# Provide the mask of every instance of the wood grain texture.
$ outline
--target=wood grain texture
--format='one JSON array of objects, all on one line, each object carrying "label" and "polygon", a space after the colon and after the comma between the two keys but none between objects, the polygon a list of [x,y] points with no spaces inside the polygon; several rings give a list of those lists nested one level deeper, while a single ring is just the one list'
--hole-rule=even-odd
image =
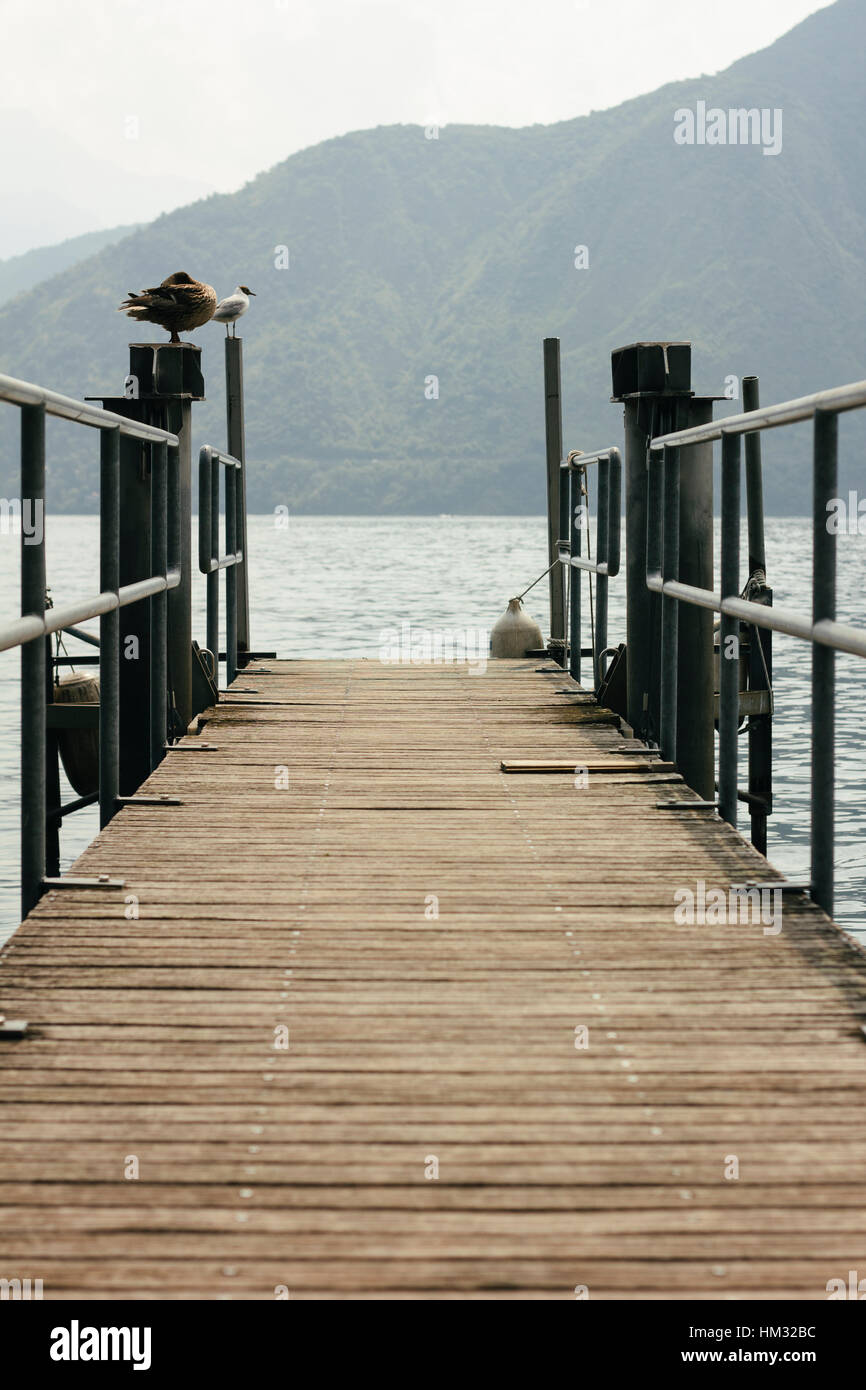
[{"label": "wood grain texture", "polygon": [[660,796],[693,799],[676,772],[623,737],[615,717],[579,694],[562,698],[563,673],[536,661],[492,661],[483,675],[462,666],[384,666],[370,662],[271,662],[244,670],[229,703],[210,712],[141,790],[180,797],[181,805],[124,807],[69,872],[124,878],[125,889],[49,892],[0,955],[0,1014],[30,1020],[26,1037],[0,1043],[0,1277],[42,1278],[46,1298],[269,1299],[280,1284],[299,1299],[571,1299],[580,1285],[594,1298],[825,1299],[827,1281],[866,1267],[866,957],[803,896],[785,897],[781,932],[767,934],[763,921],[692,925],[674,920],[675,892],[780,876],[717,816],[656,809]]}]

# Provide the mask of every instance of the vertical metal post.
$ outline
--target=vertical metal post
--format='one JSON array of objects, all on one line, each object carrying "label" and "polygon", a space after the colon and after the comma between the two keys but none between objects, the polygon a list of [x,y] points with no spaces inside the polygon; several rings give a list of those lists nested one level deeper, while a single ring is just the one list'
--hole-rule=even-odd
[{"label": "vertical metal post", "polygon": [[[21,646],[21,909],[23,918],[38,902],[45,873],[46,831],[46,641],[40,636]],[[44,621],[46,588],[45,540],[45,409],[43,405],[21,407],[21,507],[31,507],[32,529],[21,525],[21,616],[35,615]]]},{"label": "vertical metal post", "polygon": [[[679,601],[668,595],[662,595],[661,643],[660,745],[664,757],[677,761],[677,704]],[[661,560],[661,572],[664,581],[677,580],[679,575],[680,475],[680,450],[675,446],[664,447],[662,464],[663,484],[663,544]]]},{"label": "vertical metal post", "polygon": [[191,613],[192,591],[191,517],[191,403],[188,399],[169,400],[168,428],[179,437],[179,494],[181,583],[168,593],[168,654],[170,679],[178,712],[184,728],[188,726],[194,714],[192,688],[192,636]]},{"label": "vertical metal post", "polygon": [[[168,681],[167,658],[167,592],[163,591],[151,597],[150,744],[151,767],[155,768],[163,760],[167,733],[167,703]],[[151,568],[154,575],[166,575],[168,567],[168,507],[167,464],[168,452],[166,443],[155,443],[151,450]]]},{"label": "vertical metal post", "polygon": [[[745,463],[748,531],[748,572],[751,576],[758,569],[765,571],[764,511],[762,479],[761,435],[758,430],[745,435]],[[742,379],[743,395],[743,408],[746,413],[759,409],[759,379],[755,376],[747,376]]]},{"label": "vertical metal post", "polygon": [[[768,713],[749,717],[748,739],[750,812],[751,841],[757,850],[765,856],[767,851],[767,818],[772,809],[772,715]],[[761,447],[761,432],[754,431],[745,435],[745,461],[748,532],[748,576],[766,572]],[[749,689],[770,689],[772,677],[772,630],[753,627],[750,640]],[[756,376],[743,377],[743,407],[747,413],[759,409],[759,382]],[[773,591],[765,585],[752,595],[754,601],[772,606]]]},{"label": "vertical metal post", "polygon": [[[750,837],[755,849],[767,856],[767,820],[773,809],[772,792],[772,712],[749,717],[748,744],[749,794],[756,799],[750,802]],[[749,661],[749,689],[772,691],[773,660],[772,630],[753,626],[751,631]],[[765,585],[753,595],[753,601],[770,606],[773,602],[773,589]]]},{"label": "vertical metal post", "polygon": [[[647,478],[645,496],[646,520],[646,535],[644,540],[646,573],[660,574],[662,567],[662,513],[663,471],[661,450],[650,448],[647,452]],[[648,697],[651,708],[656,711],[658,723],[652,725],[655,737],[661,742],[661,694],[664,654],[661,625],[659,621],[658,650],[646,674],[649,686]],[[656,610],[660,609],[659,596],[647,587],[647,597],[655,600]]]},{"label": "vertical metal post", "polygon": [[[581,556],[582,550],[582,502],[580,473],[574,466],[561,469],[561,477],[565,484],[561,502],[560,514],[568,541],[569,555]],[[568,585],[569,674],[579,683],[581,670],[582,571],[569,563],[565,568]]]},{"label": "vertical metal post", "polygon": [[640,398],[632,397],[625,402],[625,509],[626,531],[626,596],[627,690],[626,719],[639,736],[645,731],[648,719],[650,655],[652,638],[651,615],[651,594],[646,585],[647,493],[647,430],[644,425],[645,409]]},{"label": "vertical metal post", "polygon": [[179,452],[176,446],[168,446],[167,516],[168,520],[167,533],[167,562],[169,569],[173,571],[179,568],[181,560],[180,527],[180,505]]},{"label": "vertical metal post", "polygon": [[[120,611],[116,608],[100,616],[100,633],[99,786],[100,826],[104,827],[115,814],[119,789],[120,727]],[[120,581],[120,485],[119,479],[120,433],[118,428],[100,430],[100,592],[117,594]]]},{"label": "vertical metal post", "polygon": [[622,459],[619,449],[612,448],[609,457],[609,510],[607,534],[608,549],[607,554],[608,572],[611,578],[619,574],[621,559]]},{"label": "vertical metal post", "polygon": [[[46,877],[55,877],[60,875],[60,836],[61,818],[60,814],[61,801],[59,768],[60,764],[57,730],[46,729],[46,845],[45,868]],[[53,639],[51,635],[45,637],[45,680],[46,702],[49,707],[54,703]]]},{"label": "vertical metal post", "polygon": [[548,517],[548,562],[552,567],[549,578],[550,607],[549,650],[552,658],[564,666],[566,638],[565,621],[565,580],[564,567],[555,562],[559,551],[558,542],[560,535],[560,464],[562,460],[562,438],[560,344],[558,338],[548,338],[543,341]]},{"label": "vertical metal post", "polygon": [[[214,569],[208,573],[206,582],[207,594],[207,644],[213,655],[214,661],[213,681],[219,687],[219,586],[220,576],[218,568]],[[209,526],[210,530],[209,543],[210,560],[215,563],[219,557],[219,514],[220,462],[211,452],[208,456],[210,474],[208,483],[210,494]],[[228,496],[228,482],[226,490]]]},{"label": "vertical metal post", "polygon": [[250,650],[249,621],[247,526],[244,403],[242,338],[227,335],[225,342],[226,397],[227,407],[227,451],[243,464],[237,479],[237,526],[238,548],[243,554],[243,560],[237,572],[238,614],[238,646],[242,664],[247,665],[244,654]]},{"label": "vertical metal post", "polygon": [[[813,899],[832,917],[834,904],[834,767],[835,745],[835,651],[828,647],[813,642],[812,652],[811,825],[811,887]],[[838,494],[837,461],[838,419],[836,414],[817,410],[814,420],[813,497],[813,623],[836,619],[836,536],[829,530],[827,503]]]},{"label": "vertical metal post", "polygon": [[[133,795],[151,771],[149,722],[150,716],[150,604],[136,603],[122,607],[118,612],[119,648],[119,791],[122,796]],[[120,586],[142,580],[150,574],[151,550],[151,478],[148,446],[137,439],[122,435],[119,442],[119,581]],[[144,414],[144,402],[129,401],[129,406]],[[102,811],[110,817],[114,813],[107,800]]]},{"label": "vertical metal post", "polygon": [[[662,545],[663,470],[659,450],[646,450],[646,483],[645,496],[646,518],[646,535],[644,539],[647,572],[661,573]],[[647,587],[646,597],[650,602],[649,617],[652,624],[653,653],[646,675],[647,687],[646,718],[644,736],[654,738],[660,745],[661,735],[661,692],[663,673],[663,657],[661,619],[661,596]]]},{"label": "vertical metal post", "polygon": [[[678,661],[676,762],[685,781],[705,800],[715,799],[714,668],[713,613],[709,610],[683,603],[678,614]],[[680,503],[679,580],[711,591],[714,587],[713,544],[713,444],[709,443],[680,448]],[[676,428],[705,424],[712,418],[712,399],[695,397],[680,405]]]},{"label": "vertical metal post", "polygon": [[[611,463],[608,456],[598,462],[596,545],[596,561],[600,566],[608,562],[609,552]],[[595,636],[593,656],[593,681],[596,692],[601,682],[600,655],[607,645],[608,605],[608,575],[600,572],[597,576]]]},{"label": "vertical metal post", "polygon": [[[739,691],[740,654],[739,649],[739,619],[722,613],[721,617],[720,642],[719,765],[719,814],[734,827],[737,823]],[[721,491],[721,595],[723,599],[739,596],[740,506],[740,435],[724,434],[722,438]]]},{"label": "vertical metal post", "polygon": [[[238,656],[237,635],[237,564],[231,564],[226,569],[226,688],[230,687],[236,677]],[[226,555],[232,556],[238,548],[237,523],[237,469],[230,464],[225,471],[226,502],[225,521]]]}]

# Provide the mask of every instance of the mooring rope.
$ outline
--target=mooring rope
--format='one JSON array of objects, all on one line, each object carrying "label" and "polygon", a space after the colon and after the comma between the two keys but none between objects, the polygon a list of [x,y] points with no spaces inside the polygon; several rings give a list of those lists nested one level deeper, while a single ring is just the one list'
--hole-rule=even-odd
[{"label": "mooring rope", "polygon": [[514,597],[520,600],[554,568],[554,566],[560,563],[558,556],[538,577],[520,594]]}]

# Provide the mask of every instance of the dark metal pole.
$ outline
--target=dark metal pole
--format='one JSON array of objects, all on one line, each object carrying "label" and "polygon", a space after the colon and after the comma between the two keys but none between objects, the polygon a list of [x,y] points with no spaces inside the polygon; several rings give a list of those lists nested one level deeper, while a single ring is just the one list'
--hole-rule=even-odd
[{"label": "dark metal pole", "polygon": [[[609,556],[610,504],[611,463],[609,458],[602,458],[598,464],[596,545],[597,563],[601,565],[607,563]],[[596,691],[601,683],[600,654],[607,646],[608,604],[608,576],[601,573],[597,575],[595,641],[593,656],[593,675],[594,687]]]},{"label": "dark metal pole", "polygon": [[[647,451],[647,473],[645,499],[646,519],[646,534],[644,542],[646,561],[646,573],[661,574],[662,562],[662,535],[663,501],[662,497],[663,461],[658,449]],[[652,729],[655,738],[661,743],[661,693],[663,682],[665,654],[663,644],[663,631],[659,620],[658,648],[648,673],[650,688],[648,695],[651,708],[656,711],[657,723],[653,722]],[[647,596],[655,601],[658,609],[658,597],[647,588]]]},{"label": "dark metal pole", "polygon": [[[713,612],[683,603],[678,614],[677,761],[682,776],[703,800],[715,798],[714,667]],[[713,557],[713,445],[709,443],[680,448],[680,501],[679,580],[711,591],[714,586]],[[712,419],[713,399],[694,397],[679,407],[678,427],[700,425]]]},{"label": "dark metal pole", "polygon": [[[191,599],[192,595],[191,538],[191,401],[204,399],[204,384],[200,369],[200,349],[192,343],[156,343],[130,344],[130,374],[140,381],[141,399],[105,402],[109,407],[177,434],[179,471],[175,482],[173,463],[169,486],[178,503],[178,526],[169,543],[170,554],[178,540],[180,583],[167,594],[168,672],[177,720],[185,730],[197,710],[193,710]],[[143,577],[149,572],[151,559],[150,516],[150,472],[127,454],[125,439],[121,446],[121,542],[122,582]],[[145,686],[149,663],[141,670],[131,666],[122,640],[121,794],[131,794],[150,772],[150,695]],[[137,623],[148,625],[140,634],[142,651],[149,640],[150,604],[137,604],[124,609],[121,624],[122,636],[139,631]],[[135,735],[140,734],[140,746],[130,752]]]},{"label": "dark metal pole", "polygon": [[[23,918],[38,902],[45,873],[46,829],[46,642],[41,636],[21,645],[21,909]],[[46,589],[45,536],[45,409],[43,405],[21,407],[21,510],[29,503],[36,532],[30,535],[21,520],[21,616],[35,615],[44,621]]]},{"label": "dark metal pole", "polygon": [[191,614],[192,592],[191,517],[191,401],[183,399],[170,401],[168,413],[169,427],[179,438],[179,470],[180,552],[181,583],[168,593],[168,644],[170,677],[177,709],[184,728],[188,726],[194,714],[192,687],[192,637]]},{"label": "dark metal pole", "polygon": [[[179,447],[170,445],[167,452],[168,460],[167,503],[167,563],[172,573],[180,568],[182,561],[181,534],[181,502],[180,475],[181,455]],[[171,683],[171,668],[169,659],[168,669],[169,693],[168,703],[170,727],[168,733],[169,738],[174,742],[178,732],[179,716],[174,695],[174,689]],[[166,645],[168,651],[168,635]]]},{"label": "dark metal pole", "polygon": [[[59,766],[59,744],[56,730],[46,729],[46,878],[60,875],[60,850],[61,800]],[[53,639],[50,635],[44,639],[46,651],[45,668],[46,703],[50,706],[54,701],[54,686]]]},{"label": "dark metal pole", "polygon": [[[132,796],[151,772],[149,723],[150,713],[150,604],[143,602],[124,606],[118,613],[119,637],[119,795]],[[151,482],[149,447],[138,440],[122,435],[119,444],[119,582],[121,586],[147,578],[150,573],[151,549]],[[127,406],[141,415],[145,402],[129,401]],[[107,801],[102,811],[110,817],[113,813]]]},{"label": "dark metal pole", "polygon": [[[100,616],[99,669],[100,673],[99,750],[99,782],[100,826],[105,826],[115,814],[119,792],[120,704],[120,612],[116,608]],[[120,433],[118,428],[100,430],[100,592],[117,593],[120,581],[120,486],[119,479]]]},{"label": "dark metal pole", "polygon": [[[569,553],[580,557],[582,550],[581,522],[582,510],[581,477],[575,468],[563,468],[561,472],[560,518]],[[579,682],[581,669],[581,608],[582,596],[581,569],[568,565],[563,567],[567,587],[569,646],[569,672],[573,679]]]},{"label": "dark metal pole", "polygon": [[[214,685],[219,686],[219,570],[215,568],[207,574],[206,584],[207,598],[207,645],[213,655],[214,665],[213,675]],[[207,519],[209,527],[209,554],[211,562],[217,562],[219,555],[219,517],[220,465],[218,459],[209,453],[209,476],[207,484],[209,492],[209,509]]]},{"label": "dark metal pole", "polygon": [[[763,855],[767,855],[767,820],[773,809],[772,792],[772,712],[749,716],[748,746],[749,768],[749,794],[754,799],[749,802],[750,824],[750,837],[753,845]],[[751,631],[749,657],[749,690],[772,690],[773,659],[772,630],[753,627]],[[773,589],[765,585],[753,595],[754,601],[772,607]]]},{"label": "dark metal pole", "polygon": [[[734,827],[737,823],[739,688],[740,657],[739,648],[739,619],[723,613],[721,617],[720,642],[719,767],[719,814]],[[739,596],[740,506],[740,435],[726,434],[722,436],[721,509],[721,594],[723,599]]]},{"label": "dark metal pole", "polygon": [[[748,531],[748,572],[751,576],[758,569],[765,571],[764,512],[762,479],[761,434],[758,430],[745,435],[745,461]],[[750,412],[759,409],[759,381],[757,376],[745,376],[742,382],[744,412]]]},{"label": "dark metal pole", "polygon": [[[163,591],[151,597],[150,744],[151,767],[155,768],[164,759],[167,734],[167,703],[168,681],[167,652],[167,592]],[[151,456],[151,565],[153,576],[166,575],[168,567],[168,452],[166,442],[152,445]]]},{"label": "dark metal pole", "polygon": [[238,614],[238,645],[241,664],[247,665],[244,654],[250,650],[249,619],[247,526],[244,401],[242,339],[234,336],[225,336],[226,397],[227,407],[227,451],[243,464],[237,480],[238,522],[238,548],[243,552],[243,560],[237,572]]},{"label": "dark metal pole", "polygon": [[562,458],[561,378],[560,369],[560,339],[548,338],[543,341],[548,515],[548,562],[552,567],[549,579],[550,605],[549,649],[551,657],[564,667],[566,638],[565,623],[565,581],[564,568],[555,562],[559,551],[558,542],[560,535],[560,465]]},{"label": "dark metal pole", "polygon": [[627,721],[639,736],[647,729],[652,632],[651,619],[651,594],[646,585],[647,491],[647,446],[648,432],[645,426],[646,408],[638,396],[625,401],[625,491],[626,563]]},{"label": "dark metal pole", "polygon": [[[226,567],[226,688],[230,687],[236,677],[238,656],[237,635],[237,564]],[[232,556],[238,548],[237,521],[237,469],[231,465],[226,468],[225,478],[226,488],[226,509],[225,520],[226,542],[226,554]]]},{"label": "dark metal pole", "polygon": [[[662,596],[662,627],[660,745],[664,757],[677,761],[677,702],[679,602],[670,596]],[[665,581],[679,579],[680,471],[680,450],[671,445],[663,450],[662,474],[663,478],[663,547],[661,561],[662,576]]]},{"label": "dark metal pole", "polygon": [[[828,647],[813,642],[812,654],[811,841],[811,887],[813,899],[832,917],[834,904],[834,769],[835,743],[835,651]],[[814,420],[813,499],[813,623],[836,619],[836,536],[829,530],[827,503],[838,494],[837,462],[838,416],[818,410]]]},{"label": "dark metal pole", "polygon": [[[772,714],[750,715],[748,736],[750,812],[751,841],[757,850],[765,856],[767,851],[767,818],[772,810]],[[761,432],[755,431],[745,435],[745,462],[748,532],[748,576],[766,572],[761,446]],[[750,641],[749,674],[749,689],[770,689],[772,674],[772,630],[753,628]],[[745,376],[743,380],[743,407],[746,412],[756,411],[760,404],[758,376]],[[752,595],[754,601],[772,605],[772,590],[765,585]]]}]

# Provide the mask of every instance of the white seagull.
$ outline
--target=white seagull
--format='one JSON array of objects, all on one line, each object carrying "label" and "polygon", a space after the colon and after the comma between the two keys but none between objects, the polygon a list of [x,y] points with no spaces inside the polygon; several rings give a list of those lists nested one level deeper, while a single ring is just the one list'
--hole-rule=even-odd
[{"label": "white seagull", "polygon": [[[249,306],[249,297],[256,295],[247,286],[238,285],[232,294],[219,302],[212,315],[213,320],[226,324],[226,336],[229,336],[229,325],[234,324],[247,310]],[[232,332],[232,336],[236,336],[236,332]]]}]

